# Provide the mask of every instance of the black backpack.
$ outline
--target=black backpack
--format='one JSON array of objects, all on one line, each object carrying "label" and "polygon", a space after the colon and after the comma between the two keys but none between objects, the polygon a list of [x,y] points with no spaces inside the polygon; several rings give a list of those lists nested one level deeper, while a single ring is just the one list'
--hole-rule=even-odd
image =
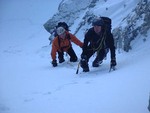
[{"label": "black backpack", "polygon": [[104,25],[103,27],[105,32],[107,33],[111,33],[111,30],[112,26],[111,28],[112,20],[108,17],[100,17],[103,19]]}]

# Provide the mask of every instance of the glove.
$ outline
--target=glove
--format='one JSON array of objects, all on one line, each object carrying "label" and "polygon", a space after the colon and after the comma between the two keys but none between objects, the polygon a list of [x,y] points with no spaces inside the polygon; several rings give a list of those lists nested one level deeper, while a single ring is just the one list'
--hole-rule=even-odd
[{"label": "glove", "polygon": [[52,63],[53,67],[56,67],[57,65],[57,60],[53,60]]},{"label": "glove", "polygon": [[87,60],[87,56],[85,55],[81,55],[81,60]]},{"label": "glove", "polygon": [[83,69],[84,68],[88,66],[87,57],[87,56],[82,54],[81,56],[80,65]]},{"label": "glove", "polygon": [[116,60],[114,57],[112,60],[111,58],[111,66],[116,66],[117,65]]}]

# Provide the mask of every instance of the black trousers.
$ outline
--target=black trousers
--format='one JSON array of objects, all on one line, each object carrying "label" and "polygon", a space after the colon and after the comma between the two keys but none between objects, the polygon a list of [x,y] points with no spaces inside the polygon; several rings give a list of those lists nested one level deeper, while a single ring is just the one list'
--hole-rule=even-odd
[{"label": "black trousers", "polygon": [[81,55],[83,55],[87,56],[87,61],[89,61],[89,60],[94,53],[97,52],[97,56],[96,56],[95,60],[100,61],[102,61],[106,55],[107,54],[104,48],[99,50],[94,50],[93,47],[92,49],[90,45],[86,50],[83,51]]},{"label": "black trousers", "polygon": [[[71,46],[67,51],[67,52],[70,57],[70,61],[72,62],[76,62],[78,58],[77,57],[75,52]],[[58,58],[60,59],[64,59],[64,51],[60,52],[58,50]]]}]

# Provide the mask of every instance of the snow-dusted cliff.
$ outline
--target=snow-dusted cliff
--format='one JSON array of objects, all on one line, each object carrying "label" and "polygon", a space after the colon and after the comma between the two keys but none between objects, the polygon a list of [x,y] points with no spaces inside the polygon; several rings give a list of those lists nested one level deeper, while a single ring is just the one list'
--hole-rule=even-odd
[{"label": "snow-dusted cliff", "polygon": [[[77,0],[76,1],[70,0],[62,0],[58,8],[58,12],[44,24],[45,29],[49,32],[54,29],[58,22],[62,21],[67,22],[67,24],[71,27],[73,27],[72,33],[76,34],[80,31],[83,30],[83,32],[91,26],[92,19],[96,16],[107,16],[111,18],[112,20],[112,32],[114,36],[117,48],[120,48],[126,51],[128,51],[132,48],[130,44],[132,40],[139,36],[139,35],[143,35],[146,37],[150,27],[150,20],[149,22],[150,14],[150,0],[122,0],[119,2],[115,0],[81,0],[83,1]],[[147,38],[144,38],[144,42],[145,40]]]}]

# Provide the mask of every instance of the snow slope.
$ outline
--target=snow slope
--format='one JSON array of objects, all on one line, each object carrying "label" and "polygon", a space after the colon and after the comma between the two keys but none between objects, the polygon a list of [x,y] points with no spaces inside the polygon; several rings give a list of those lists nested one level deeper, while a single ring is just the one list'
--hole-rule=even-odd
[{"label": "snow slope", "polygon": [[[20,2],[20,0],[8,1],[1,0],[0,3],[2,7],[0,7],[3,16],[0,17],[0,113],[149,113],[147,109],[150,90],[150,72],[149,68],[150,60],[149,61],[150,53],[150,38],[146,42],[142,42],[142,36],[133,42],[133,49],[128,53],[123,52],[120,54],[117,53],[117,70],[109,73],[109,61],[110,63],[109,55],[102,65],[98,68],[91,67],[91,63],[94,58],[93,56],[89,62],[90,66],[90,73],[83,73],[80,68],[78,76],[75,74],[77,66],[77,63],[68,63],[68,56],[65,57],[66,61],[65,63],[59,65],[55,68],[51,66],[51,59],[49,53],[51,48],[47,39],[49,35],[43,27],[43,23],[52,15],[57,12],[57,7],[62,0],[58,0],[51,2],[47,0],[43,1],[39,0],[36,2],[33,0],[28,0]],[[73,45],[78,56],[81,54],[81,50],[78,46]],[[82,31],[77,35],[82,40]],[[148,35],[150,37],[150,31]]]}]

